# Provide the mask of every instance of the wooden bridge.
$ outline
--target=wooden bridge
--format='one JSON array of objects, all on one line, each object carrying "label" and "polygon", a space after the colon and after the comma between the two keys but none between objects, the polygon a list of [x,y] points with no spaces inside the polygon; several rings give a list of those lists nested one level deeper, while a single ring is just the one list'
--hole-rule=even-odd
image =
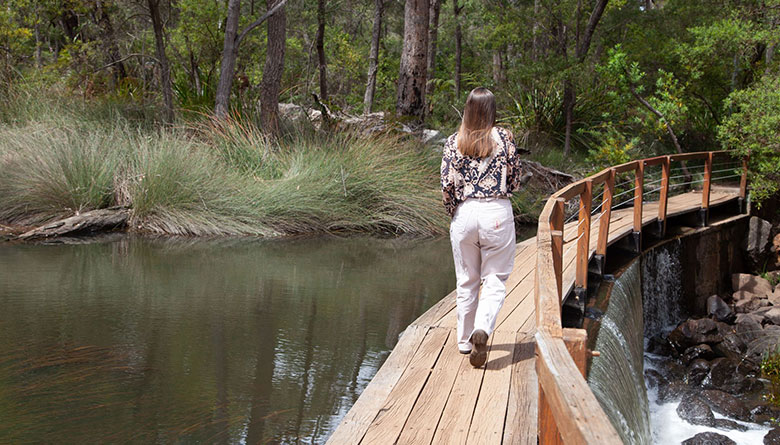
[{"label": "wooden bridge", "polygon": [[[639,252],[643,228],[663,237],[668,218],[693,212],[703,226],[708,223],[709,209],[735,202],[732,214],[745,207],[747,159],[734,161],[727,152],[703,152],[652,158],[614,166],[568,186],[551,196],[540,216],[537,236],[517,244],[514,269],[507,283],[507,296],[489,341],[490,348],[486,366],[473,369],[466,355],[458,354],[456,338],[455,293],[451,293],[407,327],[393,351],[330,438],[327,444],[534,444],[538,443],[615,444],[622,442],[584,379],[588,355],[585,330],[562,328],[561,308],[565,298],[583,298],[587,289],[588,267],[603,267],[609,245],[627,237]],[[717,187],[716,180],[739,177],[740,187]],[[591,206],[599,188],[603,197],[595,212]],[[691,190],[691,184],[700,184],[700,189],[674,195],[674,189]],[[660,176],[654,181],[646,181],[654,167]],[[566,222],[566,208],[578,211]],[[702,179],[693,182],[689,169]],[[737,167],[717,168],[737,161]],[[671,168],[682,160],[690,165]],[[674,184],[675,178],[686,178],[682,184]],[[658,199],[650,200],[645,197],[658,193]],[[632,187],[623,192],[621,186],[628,183]],[[630,180],[615,184],[629,174]],[[615,199],[628,193],[628,200]]]}]

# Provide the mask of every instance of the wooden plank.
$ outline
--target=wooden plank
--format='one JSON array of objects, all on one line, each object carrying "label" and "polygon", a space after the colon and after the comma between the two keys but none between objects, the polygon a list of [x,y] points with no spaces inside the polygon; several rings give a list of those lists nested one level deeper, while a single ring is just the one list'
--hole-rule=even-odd
[{"label": "wooden plank", "polygon": [[358,443],[365,434],[375,417],[408,365],[426,335],[428,328],[410,326],[404,332],[390,355],[331,436],[326,443],[336,445]]},{"label": "wooden plank", "polygon": [[539,228],[537,234],[537,256],[534,281],[535,287],[534,295],[537,321],[537,326],[559,335],[561,330],[561,308],[558,297],[556,278],[553,271],[552,242],[549,226],[551,208],[554,204],[552,200],[548,200],[540,216]]},{"label": "wooden plank", "polygon": [[620,438],[574,363],[562,339],[553,337],[543,329],[535,334],[538,358],[536,365],[538,380],[545,393],[545,398],[557,423],[558,429],[565,443],[602,445],[623,444]]},{"label": "wooden plank", "polygon": [[706,210],[709,209],[710,202],[711,182],[712,169],[713,159],[713,154],[710,152],[705,160],[704,179],[702,191],[702,196],[701,207]]},{"label": "wooden plank", "polygon": [[656,156],[658,157],[648,158],[643,161],[644,166],[652,166],[659,165],[664,163],[668,156]]},{"label": "wooden plank", "polygon": [[[437,361],[448,338],[452,335],[450,330],[441,328],[431,328],[398,382],[389,395],[369,427],[364,437],[360,443],[366,445],[393,443],[397,439],[413,408],[423,387],[426,383],[433,367]],[[451,344],[452,349],[457,347]]]},{"label": "wooden plank", "polygon": [[564,208],[565,202],[561,199],[556,199],[550,219],[552,259],[553,272],[556,279],[558,301],[561,301],[563,296],[562,292],[563,244]]},{"label": "wooden plank", "polygon": [[749,155],[742,158],[742,172],[740,182],[739,197],[745,199],[747,196],[747,179],[748,169]]},{"label": "wooden plank", "polygon": [[[476,368],[472,367],[468,360],[463,360],[458,370],[456,379],[451,391],[435,434],[431,444],[450,445],[465,444],[473,415],[485,370],[484,367]],[[490,360],[490,352],[488,352],[488,360]]]},{"label": "wooden plank", "polygon": [[696,159],[705,159],[709,156],[711,152],[690,152],[692,153],[675,154],[670,156],[670,162],[680,161],[684,161]]},{"label": "wooden plank", "polygon": [[610,175],[605,179],[603,197],[601,208],[601,214],[599,218],[599,229],[596,253],[603,256],[606,260],[606,252],[608,243],[611,212],[614,190],[615,175],[616,173],[614,169],[610,169]]},{"label": "wooden plank", "polygon": [[570,355],[576,366],[583,378],[586,378],[587,354],[586,344],[587,342],[587,332],[583,329],[563,328],[563,340]]},{"label": "wooden plank", "polygon": [[640,161],[637,165],[635,176],[634,212],[634,226],[633,228],[634,232],[641,232],[642,228],[643,211],[644,177],[644,163]]},{"label": "wooden plank", "polygon": [[486,369],[470,429],[467,442],[473,444],[493,444],[500,445],[503,438],[503,430],[507,412],[507,405],[512,375],[512,365],[515,347],[516,333],[512,332],[493,332],[490,359],[486,364]]},{"label": "wooden plank", "polygon": [[537,411],[538,385],[535,369],[535,361],[533,337],[525,333],[518,333],[516,339],[508,404],[503,441],[504,445],[537,445],[537,427],[538,415]]},{"label": "wooden plank", "polygon": [[585,187],[584,180],[580,180],[580,181],[570,184],[552,195],[552,198],[561,198],[567,201],[581,194]]},{"label": "wooden plank", "polygon": [[661,221],[661,235],[665,234],[666,230],[667,207],[668,201],[670,166],[669,156],[665,156],[665,160],[662,164],[662,177],[658,213],[658,220]]},{"label": "wooden plank", "polygon": [[468,362],[467,355],[460,354],[457,350],[456,332],[452,331],[438,361],[435,366],[428,381],[419,397],[397,442],[406,445],[427,445],[431,443],[445,406],[452,390],[459,368],[464,362]]},{"label": "wooden plank", "polygon": [[606,168],[601,171],[584,179],[590,180],[594,186],[602,183],[610,176],[612,168]]},{"label": "wooden plank", "polygon": [[635,171],[640,164],[642,165],[644,164],[640,161],[633,161],[626,163],[615,166],[613,168],[617,174],[618,174],[630,171]]},{"label": "wooden plank", "polygon": [[592,182],[586,181],[584,190],[580,197],[578,236],[576,272],[576,287],[587,288],[589,248],[590,246],[591,222],[592,186]]}]

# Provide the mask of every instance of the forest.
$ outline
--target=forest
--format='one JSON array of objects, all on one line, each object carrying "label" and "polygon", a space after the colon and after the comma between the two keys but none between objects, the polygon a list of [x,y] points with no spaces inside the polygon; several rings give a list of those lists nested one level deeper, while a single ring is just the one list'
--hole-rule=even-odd
[{"label": "forest", "polygon": [[[509,128],[528,158],[576,176],[631,159],[678,152],[723,149],[750,156],[751,197],[757,204],[777,193],[780,172],[780,0],[404,0],[267,0],[2,0],[0,18],[0,222],[14,226],[30,226],[85,210],[120,206],[131,208],[130,227],[147,232],[190,235],[237,234],[275,235],[340,232],[428,235],[445,232],[447,223],[438,195],[438,153],[416,136],[424,129],[435,129],[444,136],[456,131],[466,94],[478,85],[490,88],[498,99],[499,125]],[[544,197],[537,192],[517,195],[514,206],[530,216]],[[349,129],[348,122],[379,126],[371,135]]]}]

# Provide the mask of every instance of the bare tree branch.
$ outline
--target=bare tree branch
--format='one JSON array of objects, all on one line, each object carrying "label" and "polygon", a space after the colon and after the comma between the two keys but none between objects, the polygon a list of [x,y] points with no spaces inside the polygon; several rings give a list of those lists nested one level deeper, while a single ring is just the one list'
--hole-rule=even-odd
[{"label": "bare tree branch", "polygon": [[246,35],[252,30],[260,25],[266,20],[274,14],[286,4],[287,0],[282,0],[269,10],[262,16],[254,22],[247,26],[236,39],[236,47],[238,47]]}]

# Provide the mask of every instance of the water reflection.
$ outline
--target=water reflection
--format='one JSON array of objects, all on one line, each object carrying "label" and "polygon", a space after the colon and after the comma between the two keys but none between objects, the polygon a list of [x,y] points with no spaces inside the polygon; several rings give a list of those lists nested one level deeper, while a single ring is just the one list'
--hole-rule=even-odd
[{"label": "water reflection", "polygon": [[70,246],[0,245],[0,438],[6,442],[95,442],[321,443],[332,432],[386,357],[404,327],[453,288],[454,282],[448,240],[417,241],[360,239],[265,242],[241,240],[194,242],[124,238],[110,242]]}]

